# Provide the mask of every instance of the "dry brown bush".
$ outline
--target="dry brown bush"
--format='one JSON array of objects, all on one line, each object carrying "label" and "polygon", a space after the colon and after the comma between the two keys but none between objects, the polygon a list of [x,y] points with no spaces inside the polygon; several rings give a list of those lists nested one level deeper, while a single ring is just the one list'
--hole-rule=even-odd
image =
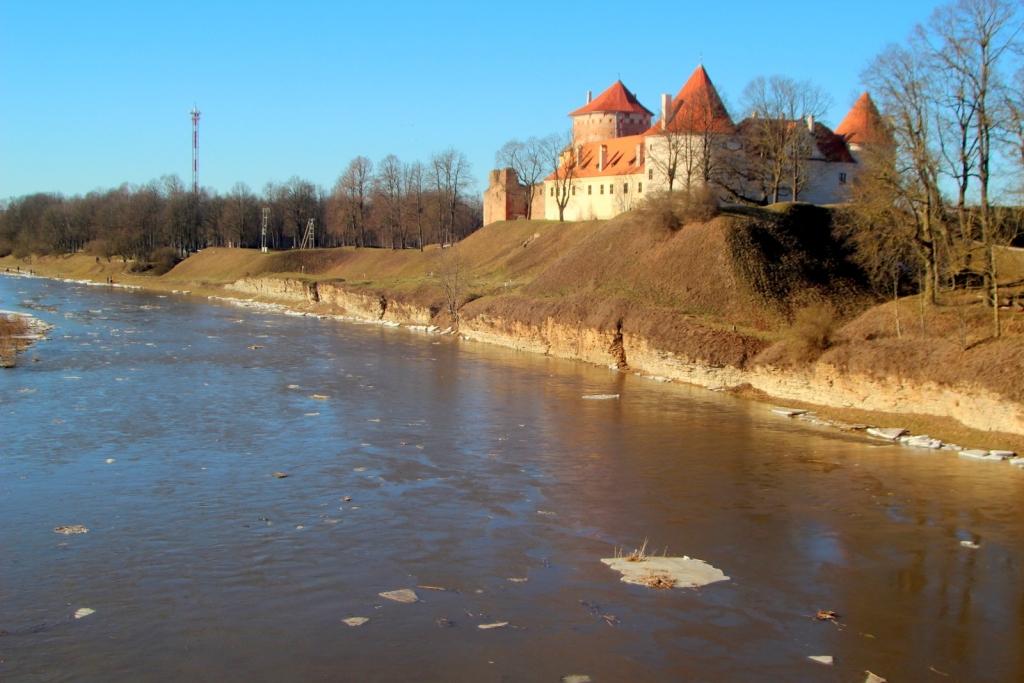
[{"label": "dry brown bush", "polygon": [[702,185],[687,190],[651,193],[644,201],[640,210],[650,222],[667,230],[674,232],[688,225],[710,221],[720,213],[718,197],[711,187]]},{"label": "dry brown bush", "polygon": [[0,367],[13,367],[15,355],[20,347],[18,338],[28,333],[28,323],[19,316],[6,316],[0,315]]},{"label": "dry brown bush", "polygon": [[799,362],[810,362],[817,359],[820,355],[832,345],[832,339],[836,325],[835,312],[831,304],[825,302],[809,304],[797,312],[793,324],[787,333],[786,345],[792,360]]}]

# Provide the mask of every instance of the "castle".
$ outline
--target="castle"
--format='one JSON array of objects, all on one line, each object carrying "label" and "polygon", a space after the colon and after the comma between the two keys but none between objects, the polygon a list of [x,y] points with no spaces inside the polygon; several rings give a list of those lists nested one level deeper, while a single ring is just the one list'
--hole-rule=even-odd
[{"label": "castle", "polygon": [[[594,99],[588,92],[586,104],[568,115],[572,118],[572,140],[562,154],[559,169],[531,189],[522,186],[513,169],[492,170],[484,197],[484,223],[525,217],[528,192],[532,193],[531,217],[570,220],[607,219],[634,208],[640,200],[654,192],[706,184],[713,188],[722,202],[758,204],[796,200],[820,204],[840,203],[849,200],[849,187],[857,172],[863,147],[879,141],[884,133],[880,115],[869,95],[865,92],[834,131],[809,116],[804,119],[750,117],[734,124],[703,65],[698,67],[675,97],[662,94],[659,120],[619,80]],[[800,162],[787,164],[786,168],[765,169],[764,141],[783,140],[788,158],[798,157]]]}]

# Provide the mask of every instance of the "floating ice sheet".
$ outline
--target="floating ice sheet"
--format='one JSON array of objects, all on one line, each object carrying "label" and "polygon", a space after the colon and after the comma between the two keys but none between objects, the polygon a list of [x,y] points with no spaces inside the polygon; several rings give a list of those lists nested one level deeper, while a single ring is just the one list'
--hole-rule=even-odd
[{"label": "floating ice sheet", "polygon": [[419,599],[415,592],[410,589],[400,589],[398,590],[383,592],[379,593],[379,596],[392,600],[404,603],[413,603],[418,601]]},{"label": "floating ice sheet", "polygon": [[730,579],[722,571],[703,561],[686,557],[652,557],[639,561],[632,561],[624,557],[601,559],[601,562],[622,574],[622,581],[639,585],[684,588],[697,587]]}]

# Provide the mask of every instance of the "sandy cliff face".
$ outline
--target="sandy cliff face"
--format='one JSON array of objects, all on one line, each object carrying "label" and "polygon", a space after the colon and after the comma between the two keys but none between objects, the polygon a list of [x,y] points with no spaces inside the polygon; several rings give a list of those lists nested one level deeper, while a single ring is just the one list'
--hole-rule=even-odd
[{"label": "sandy cliff face", "polygon": [[430,325],[431,315],[429,310],[391,299],[384,294],[372,295],[348,291],[340,283],[322,282],[318,286],[319,301],[345,311],[343,314],[370,320],[380,320],[405,324]]},{"label": "sandy cliff face", "polygon": [[[860,375],[846,375],[833,366],[820,363],[797,371],[767,367],[757,367],[747,370],[728,365],[715,365],[655,347],[645,337],[620,330],[599,330],[585,326],[562,324],[549,317],[541,325],[484,314],[463,319],[460,331],[465,338],[519,350],[616,367],[706,387],[731,387],[747,384],[781,401],[798,401],[832,407],[848,407],[892,413],[914,413],[950,417],[974,429],[1024,434],[1024,406],[981,388],[966,386],[948,387],[929,382],[923,383],[897,378],[871,378]],[[230,285],[229,290],[272,300],[295,303],[319,312],[345,315],[367,320],[429,326],[432,316],[429,309],[386,298],[384,294],[357,293],[346,290],[341,283],[324,282],[316,283],[286,278],[245,278]]]},{"label": "sandy cliff face", "polygon": [[231,284],[228,288],[233,291],[259,297],[292,302],[304,302],[315,301],[316,284],[298,279],[284,278],[244,278]]},{"label": "sandy cliff face", "polygon": [[953,418],[974,429],[1024,434],[1024,406],[983,389],[967,386],[949,387],[894,378],[880,379],[857,375],[844,375],[831,365],[817,364],[802,370],[783,370],[766,366],[745,370],[730,366],[709,364],[652,347],[645,338],[628,334],[621,335],[621,347],[617,334],[561,325],[550,320],[541,327],[481,317],[463,323],[461,331],[468,338],[521,350],[586,361],[602,365],[620,366],[623,356],[630,370],[705,387],[731,387],[747,384],[782,401],[800,401],[819,405],[896,413],[919,413]]},{"label": "sandy cliff face", "polygon": [[269,278],[244,278],[233,283],[227,288],[231,291],[275,301],[304,304],[316,307],[319,312],[341,315],[367,320],[423,325],[430,324],[431,315],[429,310],[388,299],[385,294],[368,294],[348,291],[340,282],[314,282],[290,278]]}]

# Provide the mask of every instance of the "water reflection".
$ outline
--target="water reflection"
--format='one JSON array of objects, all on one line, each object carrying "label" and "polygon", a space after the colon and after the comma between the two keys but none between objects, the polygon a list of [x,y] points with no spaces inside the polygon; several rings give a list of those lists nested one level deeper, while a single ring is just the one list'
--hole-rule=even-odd
[{"label": "water reflection", "polygon": [[[783,420],[759,405],[683,386],[657,384],[605,369],[389,329],[281,316],[222,304],[0,277],[0,298],[6,308],[24,305],[59,327],[37,350],[39,361],[0,375],[0,519],[1,667],[8,680],[554,680],[576,672],[600,680],[728,681],[857,680],[867,668],[894,680],[926,680],[940,670],[954,680],[997,681],[1024,679],[1021,472],[885,446]],[[659,592],[620,583],[598,560],[620,547],[635,548],[647,537],[654,547],[708,560],[733,579],[700,590]],[[381,599],[378,592],[421,585],[421,602],[406,606]],[[89,534],[65,537],[51,531],[58,524],[85,524]],[[842,626],[809,619],[820,608],[840,612]],[[837,657],[830,671],[806,658],[821,653]],[[619,393],[617,401],[582,401],[591,393]],[[510,628],[482,631],[485,621],[509,621]],[[70,616],[82,605],[98,610],[80,621]],[[357,628],[340,622],[353,615],[371,619]],[[981,541],[977,551],[960,546],[960,540]]]}]

